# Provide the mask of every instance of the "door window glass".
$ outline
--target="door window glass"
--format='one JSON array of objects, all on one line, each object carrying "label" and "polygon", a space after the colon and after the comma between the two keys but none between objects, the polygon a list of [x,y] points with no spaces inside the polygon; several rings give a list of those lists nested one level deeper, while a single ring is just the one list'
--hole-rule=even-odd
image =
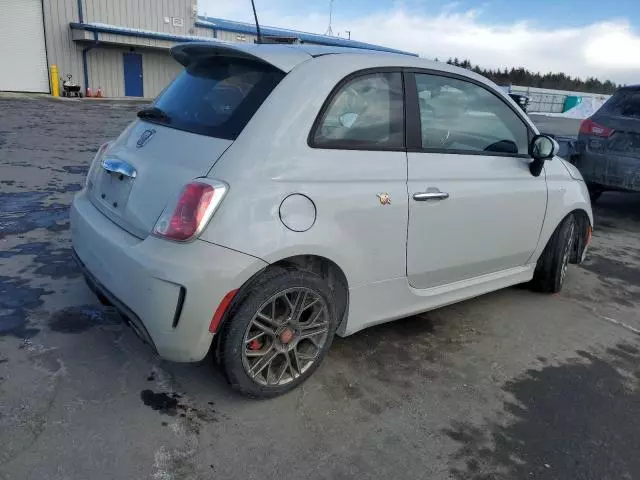
[{"label": "door window glass", "polygon": [[491,152],[507,154],[528,154],[528,129],[524,122],[499,98],[488,90],[470,82],[441,76],[425,74],[415,74],[416,79],[421,125],[422,147],[426,149],[448,150],[474,153],[481,152]]},{"label": "door window glass", "polygon": [[332,98],[313,135],[313,145],[319,147],[326,147],[372,149],[400,148],[404,145],[403,112],[403,97],[401,73],[377,73],[359,76],[346,83]]}]

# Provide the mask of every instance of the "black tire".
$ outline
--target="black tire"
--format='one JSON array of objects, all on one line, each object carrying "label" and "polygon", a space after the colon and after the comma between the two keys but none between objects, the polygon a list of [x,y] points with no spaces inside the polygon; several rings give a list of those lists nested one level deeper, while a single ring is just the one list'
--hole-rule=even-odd
[{"label": "black tire", "polygon": [[[249,286],[232,311],[222,330],[219,348],[219,361],[226,377],[231,386],[245,396],[256,398],[268,398],[281,395],[297,387],[309,378],[321,363],[331,345],[337,326],[336,310],[333,295],[326,281],[320,276],[310,271],[295,269],[274,268],[267,270]],[[246,338],[255,315],[276,295],[294,288],[303,288],[312,292],[320,297],[326,306],[327,332],[325,342],[317,351],[315,360],[296,378],[292,378],[285,385],[267,385],[259,383],[250,376],[245,365],[246,360],[244,352],[247,347]],[[269,376],[270,365],[265,376]]]},{"label": "black tire", "polygon": [[591,203],[595,205],[596,202],[601,196],[604,192],[603,188],[597,185],[588,185],[588,189]]},{"label": "black tire", "polygon": [[565,279],[567,267],[570,259],[576,236],[576,222],[573,215],[568,215],[557,228],[549,240],[541,256],[538,260],[531,285],[534,290],[545,293],[557,293],[561,291]]}]

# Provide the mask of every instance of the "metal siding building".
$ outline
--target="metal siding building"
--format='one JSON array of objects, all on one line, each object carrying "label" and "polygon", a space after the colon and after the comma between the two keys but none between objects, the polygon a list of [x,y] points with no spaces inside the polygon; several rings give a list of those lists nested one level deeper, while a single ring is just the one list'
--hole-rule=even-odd
[{"label": "metal siding building", "polygon": [[[178,43],[197,40],[253,43],[256,39],[256,25],[197,15],[197,0],[0,0],[0,64],[10,68],[0,68],[0,90],[50,92],[52,81],[60,82],[68,75],[85,90],[89,86],[94,93],[99,87],[106,97],[140,96],[153,99],[183,68],[169,56],[169,48]],[[265,26],[261,28],[264,36],[284,37],[296,42],[395,51],[378,46],[337,38]],[[49,67],[56,64],[60,79],[49,79]]]}]

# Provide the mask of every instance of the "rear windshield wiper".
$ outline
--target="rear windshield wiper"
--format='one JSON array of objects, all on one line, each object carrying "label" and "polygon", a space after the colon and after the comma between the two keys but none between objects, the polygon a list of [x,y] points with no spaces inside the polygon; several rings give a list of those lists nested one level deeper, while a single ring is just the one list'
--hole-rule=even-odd
[{"label": "rear windshield wiper", "polygon": [[160,121],[164,123],[171,123],[171,117],[161,109],[157,107],[149,107],[141,110],[137,112],[137,116],[143,119],[154,120]]}]

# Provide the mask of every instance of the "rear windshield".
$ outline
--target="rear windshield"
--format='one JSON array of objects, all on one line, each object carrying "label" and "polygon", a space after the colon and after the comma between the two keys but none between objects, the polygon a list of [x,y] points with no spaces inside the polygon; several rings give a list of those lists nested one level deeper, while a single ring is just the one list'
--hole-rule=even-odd
[{"label": "rear windshield", "polygon": [[154,106],[166,113],[166,118],[145,118],[149,121],[163,124],[173,128],[210,136],[234,140],[240,133],[264,101],[284,76],[284,73],[269,66],[255,62],[237,60],[205,59],[187,67],[167,88],[155,101]]},{"label": "rear windshield", "polygon": [[614,115],[640,118],[640,89],[621,89],[614,93],[614,95],[602,106],[602,112]]}]

